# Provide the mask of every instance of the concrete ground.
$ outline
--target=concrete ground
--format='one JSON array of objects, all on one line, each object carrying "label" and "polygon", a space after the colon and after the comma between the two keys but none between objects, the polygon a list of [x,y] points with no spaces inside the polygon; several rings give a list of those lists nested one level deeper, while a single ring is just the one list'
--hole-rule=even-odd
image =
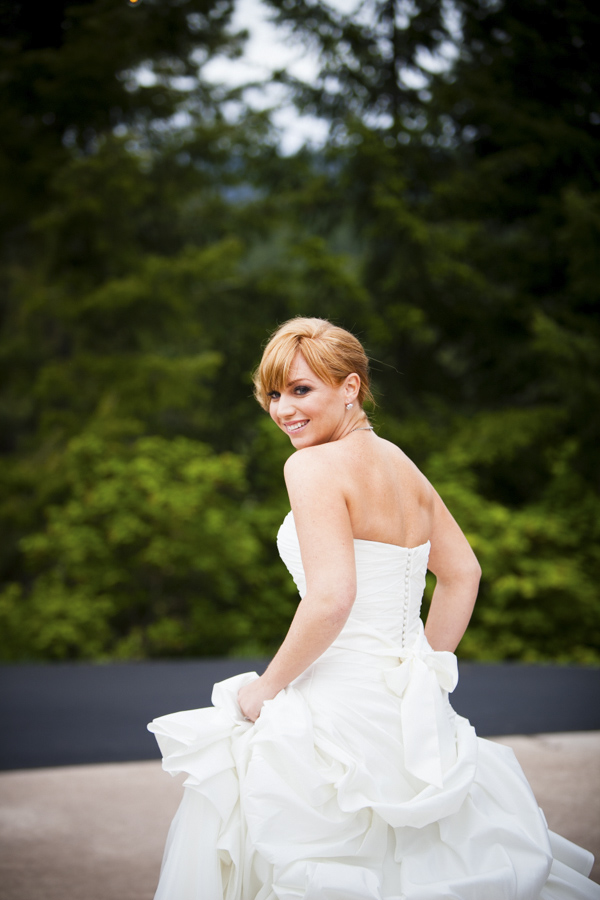
[{"label": "concrete ground", "polygon": [[[156,883],[166,832],[181,795],[180,782],[163,773],[158,762],[151,761],[0,772],[0,898],[8,900],[151,900]],[[600,856],[600,731],[545,735],[506,737],[497,739],[513,747],[545,813],[551,828]],[[592,875],[600,883],[600,865],[597,861]]]}]

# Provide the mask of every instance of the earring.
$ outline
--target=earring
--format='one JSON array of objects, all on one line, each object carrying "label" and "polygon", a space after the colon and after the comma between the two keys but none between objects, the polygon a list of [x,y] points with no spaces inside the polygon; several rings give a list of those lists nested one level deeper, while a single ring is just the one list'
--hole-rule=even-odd
[{"label": "earring", "polygon": [[346,409],[349,410],[352,408],[353,408],[353,402],[352,404],[351,402],[346,404]]}]

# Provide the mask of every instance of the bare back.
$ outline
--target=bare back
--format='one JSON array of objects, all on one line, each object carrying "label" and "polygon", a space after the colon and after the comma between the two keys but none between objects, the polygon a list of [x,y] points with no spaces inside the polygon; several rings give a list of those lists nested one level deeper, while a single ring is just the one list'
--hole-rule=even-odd
[{"label": "bare back", "polygon": [[345,495],[354,538],[393,544],[405,547],[413,547],[424,543],[431,538],[433,522],[435,493],[427,480],[410,459],[395,445],[368,432],[335,443],[332,449],[339,458],[340,471],[345,473],[340,483]]},{"label": "bare back", "polygon": [[306,573],[316,573],[338,585],[348,571],[353,552],[349,545],[356,539],[386,543],[409,548],[431,542],[428,567],[443,583],[460,584],[465,572],[478,574],[479,567],[468,541],[438,494],[426,478],[399,448],[369,431],[357,431],[342,439],[296,451],[285,464],[286,481],[296,521]]}]

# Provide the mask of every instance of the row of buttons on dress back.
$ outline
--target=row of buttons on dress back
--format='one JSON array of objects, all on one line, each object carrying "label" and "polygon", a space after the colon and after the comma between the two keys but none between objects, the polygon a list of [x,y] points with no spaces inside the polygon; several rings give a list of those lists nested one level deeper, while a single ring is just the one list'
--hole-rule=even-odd
[{"label": "row of buttons on dress back", "polygon": [[410,596],[410,579],[411,561],[413,550],[408,548],[408,550],[405,568],[404,598],[403,607],[403,626],[402,630],[403,640],[406,638],[408,623],[408,616]]}]

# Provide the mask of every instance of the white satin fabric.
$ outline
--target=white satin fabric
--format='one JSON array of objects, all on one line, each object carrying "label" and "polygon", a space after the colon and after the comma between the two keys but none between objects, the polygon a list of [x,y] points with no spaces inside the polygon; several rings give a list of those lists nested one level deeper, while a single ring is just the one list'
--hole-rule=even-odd
[{"label": "white satin fabric", "polygon": [[[186,773],[184,796],[169,833],[156,900],[443,900],[600,900],[600,887],[588,880],[592,855],[550,832],[511,749],[478,738],[468,721],[454,713],[447,699],[459,679],[455,655],[431,650],[419,616],[430,544],[408,549],[388,544],[358,540],[355,544],[358,592],[351,616],[332,646],[294,682],[265,705],[256,724],[243,720],[237,701],[238,689],[258,675],[249,672],[214,685],[211,708],[183,711],[154,720],[148,727],[155,734],[164,757],[163,767],[172,774]],[[292,514],[286,517],[277,539],[280,552],[303,596],[306,586]]]}]

